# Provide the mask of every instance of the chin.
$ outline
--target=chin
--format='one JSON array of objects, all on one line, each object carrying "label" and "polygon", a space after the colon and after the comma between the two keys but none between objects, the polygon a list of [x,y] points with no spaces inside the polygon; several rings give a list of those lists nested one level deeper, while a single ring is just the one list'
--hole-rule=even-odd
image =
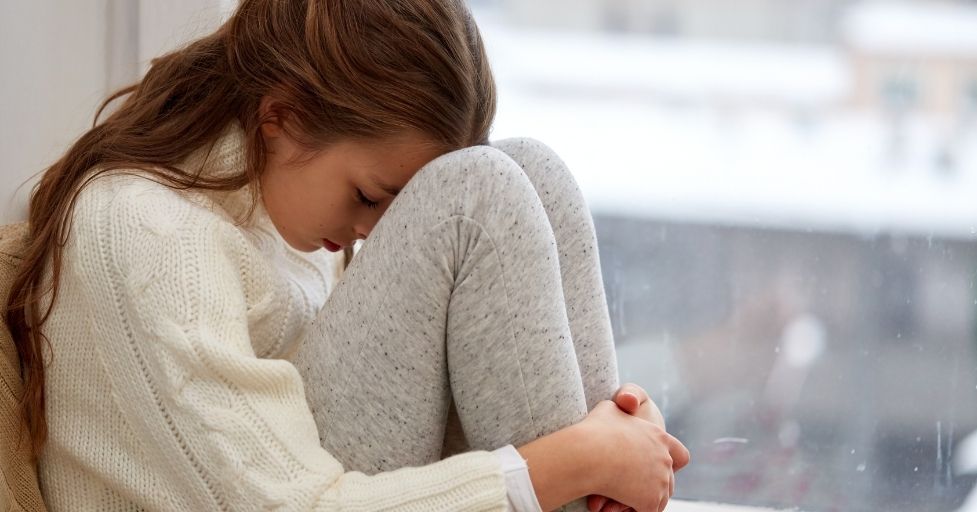
[{"label": "chin", "polygon": [[315,252],[319,250],[325,250],[321,245],[317,245],[309,244],[310,245],[305,245],[301,247],[295,247],[295,249],[299,251],[308,253]]},{"label": "chin", "polygon": [[303,241],[296,241],[289,238],[282,237],[286,243],[293,249],[297,251],[309,253],[314,252],[320,249],[323,249],[321,245],[316,245],[309,242]]}]

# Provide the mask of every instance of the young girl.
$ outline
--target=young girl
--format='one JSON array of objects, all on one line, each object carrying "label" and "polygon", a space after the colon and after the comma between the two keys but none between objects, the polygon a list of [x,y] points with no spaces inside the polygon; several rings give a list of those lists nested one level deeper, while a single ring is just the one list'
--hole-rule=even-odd
[{"label": "young girl", "polygon": [[[641,389],[630,384],[615,394],[617,371],[591,220],[578,189],[558,156],[529,138],[487,143],[495,108],[494,82],[476,26],[461,0],[246,0],[217,32],[156,60],[143,80],[108,99],[125,98],[113,113],[82,136],[46,173],[31,198],[27,260],[12,290],[6,318],[21,356],[26,393],[24,403],[45,499],[51,510],[549,510],[592,494],[591,509],[660,511],[672,494],[673,472],[688,462],[687,450],[664,430],[657,410]],[[350,246],[358,239],[366,240],[354,258]]]}]

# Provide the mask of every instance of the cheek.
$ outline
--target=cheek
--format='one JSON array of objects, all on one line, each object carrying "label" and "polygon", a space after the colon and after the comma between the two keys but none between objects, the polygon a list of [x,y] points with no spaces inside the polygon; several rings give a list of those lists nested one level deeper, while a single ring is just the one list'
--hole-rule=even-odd
[{"label": "cheek", "polygon": [[356,225],[356,229],[366,230],[367,234],[373,231],[382,216],[385,212],[387,208],[383,206],[373,209],[365,210],[357,220]]},{"label": "cheek", "polygon": [[325,202],[318,205],[314,208],[310,209],[308,218],[317,230],[321,232],[325,230],[327,231],[336,226],[339,220],[340,215],[337,215],[337,210],[332,203]]},{"label": "cheek", "polygon": [[335,194],[323,194],[312,201],[307,209],[309,222],[318,232],[336,235],[338,230],[343,226],[352,222],[353,218],[348,201],[344,201],[344,197],[339,197]]}]

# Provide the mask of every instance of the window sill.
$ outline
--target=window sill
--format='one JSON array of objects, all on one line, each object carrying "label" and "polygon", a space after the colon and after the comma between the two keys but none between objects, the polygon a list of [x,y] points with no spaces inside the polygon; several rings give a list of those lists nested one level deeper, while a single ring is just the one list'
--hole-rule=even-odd
[{"label": "window sill", "polygon": [[744,506],[730,505],[715,503],[675,500],[670,500],[665,512],[774,512],[774,509]]}]

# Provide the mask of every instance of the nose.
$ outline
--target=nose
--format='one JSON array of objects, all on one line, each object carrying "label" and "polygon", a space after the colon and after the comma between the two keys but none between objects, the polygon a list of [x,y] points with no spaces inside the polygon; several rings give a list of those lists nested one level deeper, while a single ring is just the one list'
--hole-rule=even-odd
[{"label": "nose", "polygon": [[378,218],[364,218],[360,219],[357,219],[353,224],[354,235],[356,240],[365,240],[370,234],[373,228],[378,221]]},{"label": "nose", "polygon": [[369,235],[370,231],[370,227],[361,224],[361,225],[354,226],[354,232],[356,240],[365,240]]}]

